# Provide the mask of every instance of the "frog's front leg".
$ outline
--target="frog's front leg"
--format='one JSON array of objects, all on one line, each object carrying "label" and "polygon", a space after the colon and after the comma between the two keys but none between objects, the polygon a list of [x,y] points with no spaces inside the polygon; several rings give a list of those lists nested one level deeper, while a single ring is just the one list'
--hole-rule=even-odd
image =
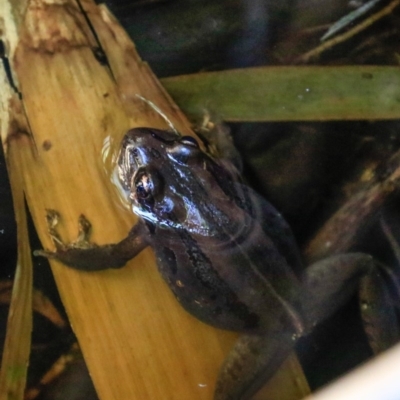
[{"label": "frog's front leg", "polygon": [[148,240],[148,235],[146,227],[141,220],[135,225],[126,238],[119,242],[114,244],[109,244],[100,246],[90,242],[89,238],[91,226],[90,222],[82,214],[79,218],[79,232],[77,240],[69,244],[65,244],[58,233],[56,228],[59,218],[59,214],[53,210],[47,210],[46,218],[50,235],[57,251],[39,250],[34,251],[34,256],[43,256],[51,259],[55,259],[73,268],[88,271],[93,271],[111,268],[119,268],[123,266],[131,259],[141,252],[145,248],[149,245]]}]

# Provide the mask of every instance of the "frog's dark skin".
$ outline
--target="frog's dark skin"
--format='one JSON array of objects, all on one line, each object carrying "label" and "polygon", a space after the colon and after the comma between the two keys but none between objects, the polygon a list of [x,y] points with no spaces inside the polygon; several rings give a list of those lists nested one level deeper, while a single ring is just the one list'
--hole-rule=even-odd
[{"label": "frog's dark skin", "polygon": [[[101,246],[89,245],[85,248],[63,244],[52,226],[51,232],[57,248],[56,252],[37,252],[47,257],[55,258],[73,267],[84,270],[95,270],[120,267],[146,247],[151,246],[156,255],[159,271],[183,307],[199,319],[214,326],[243,333],[224,363],[217,384],[215,399],[248,399],[273,374],[292,349],[297,339],[306,334],[318,323],[333,313],[353,293],[361,276],[371,270],[373,262],[370,256],[359,253],[336,256],[313,264],[302,275],[300,257],[290,229],[279,213],[251,189],[239,182],[233,167],[212,158],[201,150],[193,138],[180,136],[171,132],[147,128],[137,128],[129,131],[123,139],[118,162],[120,180],[132,204],[133,211],[141,218],[125,240],[116,244]],[[88,222],[81,216],[81,226]]]}]

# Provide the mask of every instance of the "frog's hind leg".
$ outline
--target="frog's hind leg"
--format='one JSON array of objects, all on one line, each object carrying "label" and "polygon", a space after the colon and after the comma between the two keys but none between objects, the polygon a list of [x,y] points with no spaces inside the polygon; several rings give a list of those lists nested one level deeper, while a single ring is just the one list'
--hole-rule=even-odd
[{"label": "frog's hind leg", "polygon": [[327,258],[312,265],[306,270],[302,292],[306,294],[300,300],[307,323],[307,328],[310,332],[313,327],[329,317],[344,304],[358,289],[361,315],[368,340],[373,351],[378,353],[394,345],[400,338],[398,314],[400,291],[397,279],[391,270],[367,254],[359,253],[348,253]]},{"label": "frog's hind leg", "polygon": [[249,399],[271,378],[282,363],[288,357],[294,346],[297,340],[297,336],[293,326],[283,330],[278,320],[275,329],[272,326],[270,331],[263,335],[247,334],[242,335],[236,343],[221,367],[214,395],[214,400],[244,400]]},{"label": "frog's hind leg", "polygon": [[356,293],[362,278],[373,271],[375,267],[375,262],[372,256],[362,253],[347,253],[329,257],[321,260],[313,264],[306,269],[303,279],[303,287],[299,294],[301,297],[298,302],[302,305],[302,311],[306,320],[307,330],[310,331],[318,324],[328,318],[349,300],[352,295]]},{"label": "frog's hind leg", "polygon": [[365,332],[371,348],[375,354],[377,354],[389,348],[399,341],[400,337],[399,320],[398,316],[400,295],[397,279],[386,266],[380,264],[380,268],[376,269],[362,279],[360,283],[359,296],[360,309]]},{"label": "frog's hind leg", "polygon": [[[400,300],[399,281],[390,270],[375,260],[369,255],[361,253],[348,253],[330,257],[316,262],[305,271],[302,288],[299,292],[300,299],[296,302],[300,305],[306,328],[303,334],[307,334],[318,324],[328,318],[349,300],[351,296],[359,290],[362,315],[366,332],[372,349],[376,352],[382,351],[395,343],[399,338],[399,328],[397,316]],[[264,335],[245,334],[237,342],[222,367],[216,389],[215,400],[242,400],[249,399],[275,372],[288,355],[301,335],[295,331],[294,325],[284,327],[277,320]]]},{"label": "frog's hind leg", "polygon": [[360,285],[359,296],[360,308],[365,331],[372,350],[376,354],[389,348],[400,340],[400,272],[399,268],[400,264],[400,247],[396,236],[398,236],[398,226],[396,235],[393,223],[393,219],[389,220],[384,212],[380,220],[382,230],[391,247],[397,261],[393,261],[393,265],[389,266],[376,262],[377,268],[370,274],[363,278]]},{"label": "frog's hind leg", "polygon": [[[348,253],[327,258],[312,264],[305,272],[301,289],[296,304],[301,304],[301,314],[305,322],[305,331],[299,333],[293,325],[283,326],[280,321],[272,321],[268,329],[263,335],[245,334],[238,341],[222,366],[216,389],[215,400],[242,400],[249,399],[276,371],[289,354],[300,337],[310,332],[315,326],[329,317],[340,307],[345,304],[361,285],[361,291],[365,290],[363,286],[375,288],[376,296],[368,296],[368,307],[387,307],[386,302],[380,291],[376,289],[377,277],[379,273],[379,266],[372,256],[361,253]],[[389,328],[392,319],[390,310],[383,322],[385,326],[383,330],[374,330],[374,334],[379,342],[382,337],[382,332]],[[376,313],[372,313],[370,321],[375,318]],[[378,321],[374,320],[374,326],[378,325]]]}]

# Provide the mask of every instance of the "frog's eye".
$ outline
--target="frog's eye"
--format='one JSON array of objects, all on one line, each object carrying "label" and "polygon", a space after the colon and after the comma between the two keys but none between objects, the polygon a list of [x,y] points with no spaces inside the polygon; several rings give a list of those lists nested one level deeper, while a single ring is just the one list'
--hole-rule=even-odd
[{"label": "frog's eye", "polygon": [[198,143],[196,139],[190,136],[184,136],[172,146],[167,149],[167,154],[169,158],[180,164],[187,164],[190,159],[198,158],[201,153]]},{"label": "frog's eye", "polygon": [[200,148],[199,147],[197,140],[194,137],[190,136],[183,136],[180,140],[181,143],[185,145],[191,146],[196,148]]},{"label": "frog's eye", "polygon": [[137,180],[135,184],[136,190],[136,194],[138,199],[148,199],[152,192],[152,185],[150,180],[149,179],[148,175],[144,174],[143,174],[138,181]]},{"label": "frog's eye", "polygon": [[154,198],[155,195],[161,191],[162,187],[162,181],[156,171],[150,171],[143,169],[139,169],[135,175],[134,180],[134,197],[139,201],[147,201]]}]

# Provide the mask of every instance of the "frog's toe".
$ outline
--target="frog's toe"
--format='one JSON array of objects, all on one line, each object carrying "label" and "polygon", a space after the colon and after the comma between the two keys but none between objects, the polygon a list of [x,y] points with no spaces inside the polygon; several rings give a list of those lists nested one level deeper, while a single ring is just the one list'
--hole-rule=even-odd
[{"label": "frog's toe", "polygon": [[400,339],[400,327],[398,315],[398,310],[400,298],[400,293],[390,290],[392,285],[388,284],[388,280],[381,268],[377,268],[360,281],[359,297],[361,314],[365,331],[370,345],[374,353],[377,354],[387,349],[397,343]]},{"label": "frog's toe", "polygon": [[51,209],[46,209],[46,220],[48,228],[49,233],[53,243],[57,250],[61,250],[65,248],[65,245],[62,240],[57,230],[57,226],[59,222],[60,218],[60,214],[55,210]]},{"label": "frog's toe", "polygon": [[34,256],[36,256],[48,258],[52,259],[57,258],[57,252],[55,252],[44,250],[34,250],[33,253]]},{"label": "frog's toe", "polygon": [[92,249],[98,247],[96,244],[90,242],[89,239],[91,228],[91,224],[87,218],[82,214],[80,216],[78,222],[78,235],[76,240],[66,244],[62,239],[57,230],[57,227],[61,219],[59,212],[53,209],[46,209],[46,220],[49,234],[56,250],[55,251],[43,250],[36,250],[32,253],[36,256],[45,257],[49,259],[56,259],[66,264],[71,264],[70,260],[78,254],[81,249]]},{"label": "frog's toe", "polygon": [[58,252],[65,251],[70,248],[81,248],[83,249],[97,247],[97,246],[89,241],[92,226],[89,220],[82,214],[79,216],[78,223],[78,234],[76,239],[72,242],[68,243],[64,243],[59,234],[57,230],[57,227],[61,219],[60,214],[56,210],[50,209],[46,209],[46,219],[50,236],[57,251]]},{"label": "frog's toe", "polygon": [[48,225],[49,229],[54,229],[58,223],[60,218],[60,215],[56,210],[52,209],[46,209],[46,221]]},{"label": "frog's toe", "polygon": [[78,225],[78,237],[76,242],[89,242],[89,239],[91,231],[92,226],[89,220],[82,214],[79,216]]}]

